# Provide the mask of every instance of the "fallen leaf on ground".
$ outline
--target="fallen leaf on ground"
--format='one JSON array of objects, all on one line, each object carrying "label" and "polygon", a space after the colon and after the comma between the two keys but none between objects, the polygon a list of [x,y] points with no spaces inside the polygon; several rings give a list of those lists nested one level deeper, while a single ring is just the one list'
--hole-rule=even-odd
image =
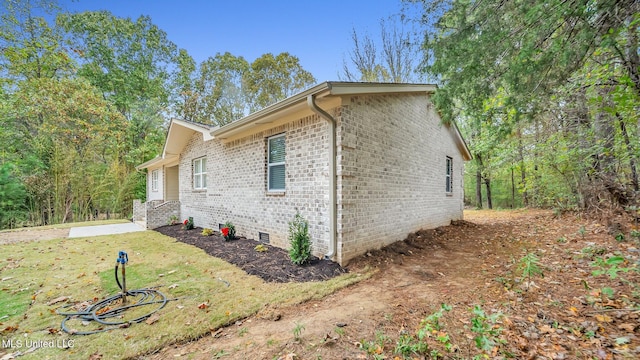
[{"label": "fallen leaf on ground", "polygon": [[148,318],[145,322],[149,325],[151,325],[159,320],[160,316],[158,313],[154,313],[153,315]]},{"label": "fallen leaf on ground", "polygon": [[48,306],[61,302],[63,302],[69,299],[68,298],[67,296],[61,296],[60,297],[50,300],[47,304]]},{"label": "fallen leaf on ground", "polygon": [[207,303],[202,303],[198,305],[198,308],[201,309],[205,309],[209,307],[209,304]]}]

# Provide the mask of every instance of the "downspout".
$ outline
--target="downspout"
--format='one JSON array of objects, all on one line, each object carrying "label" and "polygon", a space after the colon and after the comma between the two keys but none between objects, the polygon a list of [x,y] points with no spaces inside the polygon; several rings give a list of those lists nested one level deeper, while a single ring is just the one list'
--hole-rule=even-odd
[{"label": "downspout", "polygon": [[307,104],[311,110],[322,118],[328,121],[330,125],[330,145],[331,152],[329,160],[330,196],[330,237],[329,252],[325,255],[325,259],[332,259],[336,256],[337,242],[337,210],[336,212],[337,202],[336,159],[336,121],[332,116],[322,109],[317,106],[314,95],[311,94],[307,96]]}]

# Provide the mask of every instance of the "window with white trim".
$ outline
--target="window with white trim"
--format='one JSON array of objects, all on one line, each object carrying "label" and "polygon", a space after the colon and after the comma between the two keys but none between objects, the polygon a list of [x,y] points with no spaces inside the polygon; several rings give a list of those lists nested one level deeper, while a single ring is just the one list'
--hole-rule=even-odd
[{"label": "window with white trim", "polygon": [[159,170],[153,170],[151,174],[151,187],[152,191],[156,192],[158,191],[159,179]]},{"label": "window with white trim", "polygon": [[267,187],[268,191],[285,191],[285,178],[286,174],[285,159],[285,134],[280,134],[267,139],[268,146],[267,157]]},{"label": "window with white trim", "polygon": [[453,184],[452,180],[453,168],[453,162],[452,158],[447,156],[446,159],[446,184],[445,188],[447,194],[451,194],[453,191]]},{"label": "window with white trim", "polygon": [[193,189],[207,189],[207,180],[206,161],[206,157],[204,157],[193,160]]}]

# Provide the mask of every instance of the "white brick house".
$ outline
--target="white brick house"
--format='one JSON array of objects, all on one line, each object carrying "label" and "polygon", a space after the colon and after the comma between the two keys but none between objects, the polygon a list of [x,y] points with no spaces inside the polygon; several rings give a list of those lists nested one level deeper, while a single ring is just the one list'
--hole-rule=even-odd
[{"label": "white brick house", "polygon": [[136,203],[133,220],[145,220],[149,229],[166,224],[172,213],[181,220],[192,217],[196,226],[215,228],[227,221],[233,222],[239,235],[270,242],[274,246],[288,248],[288,223],[298,211],[308,220],[314,255],[331,257],[342,265],[359,254],[405,238],[410,232],[449,224],[451,220],[461,219],[463,212],[463,162],[472,157],[455,124],[443,124],[430,99],[435,85],[325,82],[222,127],[211,127],[180,120],[172,120],[162,155],[141,165],[137,169],[147,169],[147,204]]}]

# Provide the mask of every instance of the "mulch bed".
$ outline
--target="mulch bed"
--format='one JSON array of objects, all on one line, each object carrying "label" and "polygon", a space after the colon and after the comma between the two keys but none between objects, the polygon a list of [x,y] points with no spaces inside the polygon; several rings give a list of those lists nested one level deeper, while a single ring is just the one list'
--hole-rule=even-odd
[{"label": "mulch bed", "polygon": [[[169,225],[154,229],[160,233],[174,238],[181,242],[195,246],[204,250],[207,254],[224,260],[239,267],[251,275],[258,276],[268,282],[276,282],[280,283],[295,282],[323,281],[347,272],[344,268],[332,261],[312,257],[310,262],[302,266],[293,264],[290,259],[287,251],[255,240],[242,237],[227,241],[217,232],[210,236],[202,236],[202,228],[197,227],[191,230],[184,230],[181,225]],[[259,252],[254,249],[259,243],[266,246],[269,251]]]}]

